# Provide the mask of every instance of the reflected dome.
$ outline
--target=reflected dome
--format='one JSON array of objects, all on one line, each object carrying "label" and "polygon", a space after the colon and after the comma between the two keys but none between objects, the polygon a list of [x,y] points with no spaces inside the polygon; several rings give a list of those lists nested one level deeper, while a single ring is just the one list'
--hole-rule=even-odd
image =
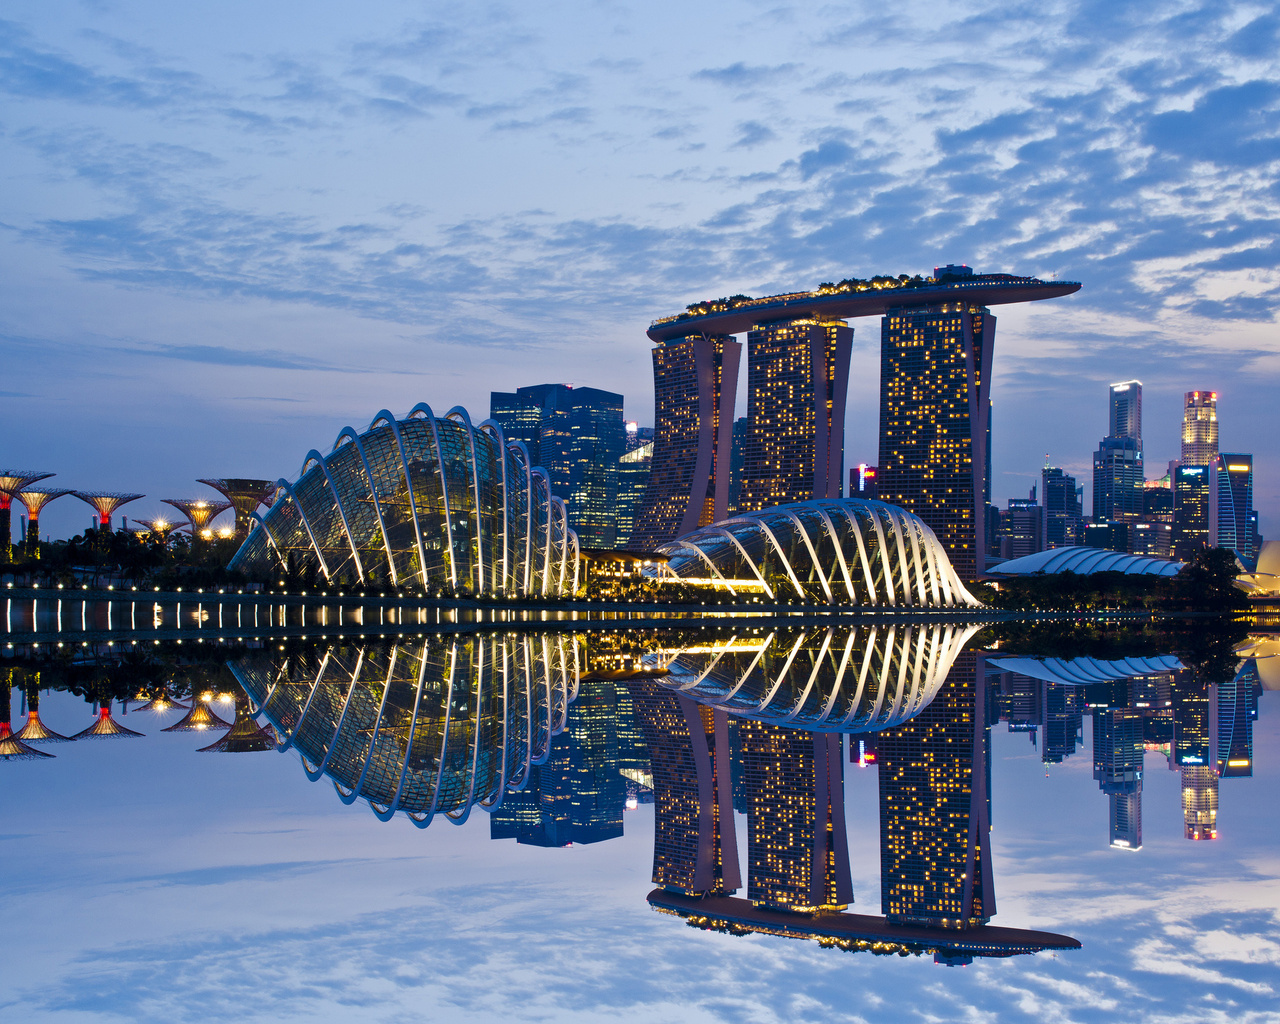
[{"label": "reflected dome", "polygon": [[645,660],[654,666],[667,659],[667,676],[659,681],[700,703],[721,708],[734,715],[817,732],[863,733],[882,729],[911,719],[934,698],[966,643],[982,626],[920,623],[857,628],[839,627],[802,631],[778,630],[761,637],[744,637],[707,643],[694,640],[689,646],[650,654]]},{"label": "reflected dome", "polygon": [[578,646],[575,638],[508,635],[364,647],[332,647],[317,657],[249,657],[231,666],[248,695],[276,731],[281,750],[296,748],[312,781],[328,775],[346,803],[364,797],[383,821],[400,809],[422,827],[440,813],[458,823],[466,820],[474,803],[490,808],[500,804],[505,791],[525,786],[532,765],[545,761],[553,734],[563,728],[569,702],[576,696]]}]

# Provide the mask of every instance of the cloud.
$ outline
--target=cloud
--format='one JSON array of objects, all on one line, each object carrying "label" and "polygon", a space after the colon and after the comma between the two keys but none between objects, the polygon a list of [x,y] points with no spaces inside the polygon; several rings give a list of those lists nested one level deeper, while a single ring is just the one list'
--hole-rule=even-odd
[{"label": "cloud", "polygon": [[785,63],[777,65],[748,65],[744,62],[738,61],[722,68],[705,68],[693,73],[692,78],[717,84],[737,88],[749,88],[775,81],[796,71],[799,66],[793,63]]},{"label": "cloud", "polygon": [[753,148],[764,143],[775,140],[778,136],[771,128],[758,121],[739,122],[736,128],[739,137],[732,143],[733,148]]}]

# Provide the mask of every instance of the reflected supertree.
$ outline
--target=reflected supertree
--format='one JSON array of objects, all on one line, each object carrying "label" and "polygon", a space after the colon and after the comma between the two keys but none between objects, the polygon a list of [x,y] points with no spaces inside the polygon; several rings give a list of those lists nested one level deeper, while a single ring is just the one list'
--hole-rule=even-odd
[{"label": "reflected supertree", "polygon": [[41,742],[71,742],[72,738],[58,733],[48,728],[41,719],[39,713],[40,675],[38,670],[28,674],[23,680],[22,687],[27,706],[26,720],[22,728],[15,734],[17,739],[26,743]]},{"label": "reflected supertree", "polygon": [[275,736],[269,727],[260,726],[256,721],[250,709],[249,701],[242,688],[237,687],[233,694],[235,709],[234,721],[226,733],[213,743],[197,750],[200,752],[246,753],[273,750],[276,746]]},{"label": "reflected supertree", "polygon": [[709,641],[696,635],[645,655],[644,663],[652,667],[665,666],[668,675],[661,682],[698,702],[721,708],[736,716],[813,731],[852,733],[876,731],[910,719],[933,699],[968,640],[981,628],[979,624],[895,623],[866,627],[835,627],[804,630],[781,630]]},{"label": "reflected supertree", "polygon": [[208,692],[199,694],[193,693],[191,698],[192,702],[186,714],[177,722],[163,729],[163,732],[205,731],[209,729],[226,728],[232,724],[216,714],[209,705],[214,695]]},{"label": "reflected supertree", "polygon": [[330,777],[345,803],[364,797],[383,821],[402,810],[421,828],[441,814],[457,824],[466,820],[474,804],[490,811],[501,804],[505,791],[525,788],[534,765],[546,762],[553,735],[564,728],[570,701],[576,697],[580,655],[578,639],[571,636],[496,635],[374,646],[334,646],[319,659],[289,654],[247,657],[231,666],[249,696],[279,735],[281,750],[297,749],[309,778]]},{"label": "reflected supertree", "polygon": [[6,668],[0,671],[0,760],[31,760],[54,756],[43,751],[38,750],[24,742],[13,734],[10,722],[11,714],[11,692],[13,684],[14,669]]},{"label": "reflected supertree", "polygon": [[101,702],[96,721],[92,726],[76,734],[71,738],[77,740],[122,737],[141,737],[145,734],[129,729],[118,722],[112,714],[112,701],[108,699]]}]

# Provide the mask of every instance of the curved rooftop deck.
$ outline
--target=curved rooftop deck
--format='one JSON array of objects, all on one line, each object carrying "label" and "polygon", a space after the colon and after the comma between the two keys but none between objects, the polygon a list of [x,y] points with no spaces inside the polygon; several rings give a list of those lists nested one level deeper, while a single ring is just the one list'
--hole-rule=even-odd
[{"label": "curved rooftop deck", "polygon": [[801,292],[742,301],[728,308],[701,313],[687,312],[655,320],[647,332],[649,339],[660,342],[695,334],[733,335],[747,332],[757,324],[810,317],[826,319],[846,319],[885,314],[891,308],[922,306],[955,301],[987,306],[1041,300],[1072,294],[1080,289],[1081,283],[992,274],[941,280],[931,279],[922,285],[869,287],[864,290]]}]

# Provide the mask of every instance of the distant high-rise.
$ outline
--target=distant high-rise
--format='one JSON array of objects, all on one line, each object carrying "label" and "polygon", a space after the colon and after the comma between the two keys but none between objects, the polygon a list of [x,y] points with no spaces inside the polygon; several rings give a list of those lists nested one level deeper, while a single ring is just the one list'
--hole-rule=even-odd
[{"label": "distant high-rise", "polygon": [[635,531],[636,515],[647,488],[651,471],[654,443],[651,437],[639,445],[631,448],[620,457],[618,468],[618,496],[616,510],[616,545],[625,548]]},{"label": "distant high-rise", "polygon": [[1218,455],[1219,432],[1216,407],[1217,393],[1210,391],[1194,391],[1185,393],[1180,462],[1185,466],[1209,466]]},{"label": "distant high-rise", "polygon": [[1054,548],[1078,544],[1083,521],[1081,502],[1075,478],[1059,468],[1045,466],[1042,471],[1042,494],[1045,517],[1045,547]]},{"label": "distant high-rise", "polygon": [[1142,452],[1139,439],[1128,437],[1107,437],[1102,440],[1094,456],[1093,485],[1093,516],[1095,520],[1128,522],[1141,518],[1144,506],[1144,473]]},{"label": "distant high-rise", "polygon": [[1138,441],[1141,449],[1142,431],[1142,382],[1135,380],[1110,385],[1109,420],[1108,435],[1114,437],[1131,437]]},{"label": "distant high-rise", "polygon": [[879,497],[878,474],[878,468],[863,463],[849,469],[849,497],[875,500]]},{"label": "distant high-rise", "polygon": [[1031,496],[1027,499],[1009,499],[1007,511],[1000,514],[1000,553],[1003,558],[1010,559],[1022,557],[1045,549],[1046,520],[1045,509]]},{"label": "distant high-rise", "polygon": [[744,780],[748,798],[748,897],[754,904],[798,910],[845,907],[853,900],[844,812],[844,785],[840,733],[810,733],[744,718],[737,722],[742,749]]},{"label": "distant high-rise", "polygon": [[576,532],[584,548],[613,548],[617,543],[618,461],[624,451],[623,396],[593,388],[576,388],[563,384],[546,384],[520,388],[514,393],[492,392],[490,418],[498,423],[507,439],[524,441],[532,463],[547,470],[553,493],[565,501],[569,526]]},{"label": "distant high-rise", "polygon": [[1222,453],[1210,465],[1208,524],[1208,542],[1210,546],[1227,548],[1238,552],[1250,565],[1258,554],[1253,548],[1253,533],[1254,521],[1250,514],[1253,510],[1253,455],[1240,453]]},{"label": "distant high-rise", "polygon": [[955,570],[963,580],[972,580],[984,569],[985,517],[984,485],[990,381],[996,319],[986,307],[955,301],[926,306],[891,309],[882,321],[879,483],[881,499],[916,514],[932,529],[942,543]]},{"label": "distant high-rise", "polygon": [[732,809],[732,788],[727,716],[723,710],[713,710],[652,681],[634,680],[627,683],[640,729],[649,747],[655,798],[655,842],[652,881],[658,886],[690,895],[731,893],[742,887]]},{"label": "distant high-rise", "polygon": [[878,734],[882,910],[890,922],[962,929],[987,922],[996,913],[990,849],[986,765],[986,681],[981,658],[975,653],[962,653],[935,699],[912,720]]},{"label": "distant high-rise", "polygon": [[1208,546],[1209,538],[1210,470],[1208,465],[1181,465],[1174,471],[1174,516],[1172,540],[1174,557],[1185,560],[1191,558],[1195,552]]},{"label": "distant high-rise", "polygon": [[741,345],[730,336],[697,334],[667,339],[652,349],[655,389],[655,431],[653,461],[648,486],[636,517],[636,527],[627,547],[644,551],[727,516],[733,419]]},{"label": "distant high-rise", "polygon": [[842,496],[845,409],[853,331],[845,322],[805,319],[756,325],[748,334],[748,364],[747,431],[738,512],[755,511],[795,501]]}]

